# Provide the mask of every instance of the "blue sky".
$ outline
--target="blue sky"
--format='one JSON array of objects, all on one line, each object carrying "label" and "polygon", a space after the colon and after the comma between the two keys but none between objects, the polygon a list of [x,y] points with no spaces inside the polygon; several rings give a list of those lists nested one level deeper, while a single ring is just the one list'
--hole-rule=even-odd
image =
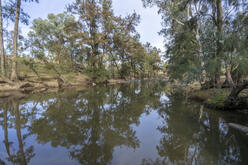
[{"label": "blue sky", "polygon": [[[141,39],[142,43],[149,42],[154,46],[158,46],[157,47],[163,50],[163,40],[162,36],[159,36],[158,33],[160,31],[161,27],[161,18],[157,13],[157,9],[156,7],[150,8],[143,8],[141,0],[113,0],[113,7],[115,15],[120,15],[124,16],[135,11],[139,14],[141,15],[141,22],[139,26],[137,28],[138,32],[141,34]],[[31,20],[39,17],[44,18],[46,18],[49,13],[54,13],[56,14],[65,11],[65,6],[68,4],[73,2],[75,0],[40,0],[39,4],[35,3],[23,3],[23,7],[26,12],[31,16]],[[22,30],[24,34],[28,31],[28,27],[26,27],[22,25]]]}]

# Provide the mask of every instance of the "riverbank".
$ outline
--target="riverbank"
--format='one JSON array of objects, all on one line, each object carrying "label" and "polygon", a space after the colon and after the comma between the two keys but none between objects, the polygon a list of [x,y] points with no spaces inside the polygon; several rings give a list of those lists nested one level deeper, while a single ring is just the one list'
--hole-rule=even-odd
[{"label": "riverbank", "polygon": [[82,74],[69,74],[61,75],[61,78],[60,78],[53,76],[46,74],[48,75],[43,75],[38,77],[36,76],[31,75],[23,77],[20,78],[23,79],[18,82],[14,83],[12,83],[6,82],[4,79],[0,80],[0,98],[7,97],[14,95],[17,93],[37,93],[46,91],[50,89],[69,88],[78,86],[87,88],[89,81],[88,77]]},{"label": "riverbank", "polygon": [[[39,61],[27,62],[27,60],[23,58],[18,58],[18,72],[19,82],[13,82],[8,79],[0,77],[0,98],[8,97],[14,93],[18,92],[25,93],[37,93],[46,91],[52,89],[62,89],[74,87],[82,87],[86,88],[90,86],[98,85],[92,79],[86,72],[81,72],[77,70],[65,68],[55,63],[52,65],[45,64],[44,62]],[[110,84],[126,83],[132,80],[137,80],[134,78],[125,77],[127,79],[117,79],[117,78],[104,81],[104,84]],[[7,77],[10,77],[11,72],[8,69],[7,73]]]},{"label": "riverbank", "polygon": [[200,102],[202,102],[206,107],[215,109],[219,109],[223,110],[224,108],[224,102],[227,98],[230,93],[230,90],[228,89],[209,89],[205,90],[196,90],[191,94],[190,99]]},{"label": "riverbank", "polygon": [[[77,73],[73,73],[63,74],[58,77],[59,76],[54,76],[54,74],[45,73],[39,74],[39,76],[34,75],[30,74],[28,76],[26,71],[25,75],[20,76],[21,80],[15,83],[10,82],[10,80],[7,81],[3,79],[0,79],[0,98],[14,97],[17,96],[17,97],[21,96],[21,97],[26,94],[31,94],[40,93],[48,91],[55,91],[72,88],[87,89],[88,87],[98,85],[94,83],[90,80],[90,78],[85,74]],[[104,84],[112,85],[116,84],[127,83],[132,81],[136,81],[138,79],[110,79]],[[148,79],[143,79],[146,80]]]},{"label": "riverbank", "polygon": [[[228,88],[222,88],[220,89],[215,89],[199,90],[201,89],[194,90],[190,96],[190,99],[200,102],[201,102],[207,107],[213,109],[225,110],[229,110],[228,107],[225,107],[225,102],[230,94],[231,90]],[[240,95],[241,98],[245,98],[248,97],[248,89],[241,92]],[[248,108],[248,104],[240,106],[241,107],[236,109],[244,109]]]},{"label": "riverbank", "polygon": [[[23,80],[16,83],[9,83],[4,80],[0,80],[0,98],[4,98],[9,97],[15,95],[19,96],[20,94],[37,93],[44,92],[48,90],[55,90],[73,88],[84,88],[86,89],[87,87],[97,85],[93,83],[92,83],[88,77],[86,75],[82,74],[69,74],[67,75],[63,75],[59,78],[52,76],[46,75],[38,78],[34,76],[26,76]],[[126,83],[130,80],[118,79],[111,79],[106,83],[111,85],[113,84]]]}]

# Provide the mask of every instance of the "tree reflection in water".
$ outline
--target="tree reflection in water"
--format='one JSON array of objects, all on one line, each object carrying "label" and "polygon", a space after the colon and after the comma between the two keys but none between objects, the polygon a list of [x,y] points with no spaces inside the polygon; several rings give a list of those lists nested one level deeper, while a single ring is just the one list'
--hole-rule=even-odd
[{"label": "tree reflection in water", "polygon": [[[25,129],[27,123],[26,116],[21,113],[22,111],[20,108],[19,101],[15,99],[11,99],[7,101],[9,102],[3,105],[2,113],[3,117],[2,123],[4,130],[4,143],[7,154],[7,160],[12,163],[14,164],[18,164],[27,165],[31,158],[35,156],[34,151],[34,147],[32,146],[26,147],[26,149],[24,149],[25,147],[25,143],[23,142],[29,135],[30,134],[26,134],[22,135],[22,129]],[[16,152],[16,149],[11,145],[15,142],[10,142],[8,139],[8,128],[12,128],[16,130],[16,134],[18,145],[18,149]],[[1,164],[5,164],[4,160]]]},{"label": "tree reflection in water", "polygon": [[[130,85],[111,86],[91,88],[82,92],[67,91],[63,93],[51,94],[39,97],[35,96],[32,101],[32,106],[30,106],[30,101],[23,100],[22,109],[18,102],[14,101],[7,105],[3,109],[4,119],[2,124],[4,128],[6,152],[7,152],[9,161],[18,164],[27,164],[34,155],[33,146],[29,147],[24,152],[25,138],[21,134],[21,129],[29,128],[26,136],[32,135],[36,135],[38,143],[50,143],[54,147],[62,146],[68,149],[71,158],[77,160],[81,164],[109,164],[113,158],[114,148],[118,146],[126,146],[134,149],[140,146],[140,142],[132,125],[139,125],[139,118],[143,113],[147,113],[158,105],[161,90],[159,85],[152,83],[134,83]],[[10,148],[11,142],[8,141],[8,129],[15,125],[17,137],[19,145],[19,150],[16,155],[10,153]],[[7,110],[11,115],[11,120],[8,119]],[[155,92],[158,95],[154,96]]]},{"label": "tree reflection in water", "polygon": [[[195,103],[187,104],[174,95],[168,95],[165,82],[157,82],[135,83],[114,86],[96,87],[81,91],[67,90],[56,93],[37,94],[29,96],[23,99],[9,99],[2,102],[0,114],[2,128],[3,132],[0,136],[4,138],[3,145],[5,148],[6,158],[1,157],[0,164],[12,163],[13,164],[38,164],[37,159],[31,159],[40,155],[36,148],[39,144],[52,146],[52,148],[57,148],[62,147],[64,152],[69,153],[69,158],[77,163],[87,165],[103,165],[111,164],[115,156],[115,148],[120,147],[133,149],[138,153],[145,143],[137,132],[141,123],[141,116],[149,117],[150,112],[155,112],[161,117],[157,123],[157,130],[161,137],[155,146],[157,158],[148,158],[140,156],[139,159],[142,160],[142,165],[158,165],[171,164],[175,165],[192,164],[207,164],[248,164],[246,156],[248,147],[246,140],[247,136],[243,135],[236,131],[230,129],[226,123],[230,121],[236,121],[241,122],[240,119],[244,119],[238,115],[207,110]],[[30,140],[35,143],[30,145]],[[141,130],[144,131],[153,131],[151,130]]]},{"label": "tree reflection in water", "polygon": [[[239,132],[230,129],[227,123],[230,119],[225,113],[206,109],[203,112],[203,106],[191,103],[187,105],[181,103],[184,101],[180,101],[174,96],[169,99],[170,101],[166,104],[165,108],[160,109],[158,113],[163,119],[163,124],[157,128],[163,136],[160,140],[160,144],[156,146],[159,157],[156,159],[143,159],[142,165],[224,165],[248,164],[247,158],[248,148],[247,138]],[[234,118],[240,116],[240,115],[231,114],[232,118],[231,121],[238,121]],[[223,118],[217,116],[223,116]]]}]

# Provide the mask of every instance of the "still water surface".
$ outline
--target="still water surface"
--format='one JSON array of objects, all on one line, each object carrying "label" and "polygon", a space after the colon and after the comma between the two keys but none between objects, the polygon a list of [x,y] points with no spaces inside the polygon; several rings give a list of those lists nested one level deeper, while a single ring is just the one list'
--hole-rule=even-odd
[{"label": "still water surface", "polygon": [[68,90],[55,93],[40,94],[21,99],[14,98],[0,101],[0,165],[8,164],[35,165],[71,165],[75,164],[90,165],[230,165],[248,165],[248,136],[240,132],[229,127],[227,123],[232,122],[247,125],[248,121],[248,115],[241,113],[223,112],[211,110],[204,108],[199,104],[192,102],[186,102],[181,98],[170,93],[167,88],[165,82],[147,82],[143,83],[134,83],[103,87],[92,87],[86,90],[80,91]]}]

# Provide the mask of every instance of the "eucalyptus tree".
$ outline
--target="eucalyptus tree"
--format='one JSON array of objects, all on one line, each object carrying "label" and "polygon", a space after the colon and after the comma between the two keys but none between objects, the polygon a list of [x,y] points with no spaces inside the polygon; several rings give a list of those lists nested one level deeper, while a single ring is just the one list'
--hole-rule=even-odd
[{"label": "eucalyptus tree", "polygon": [[[139,24],[140,20],[140,16],[135,12],[131,14],[130,14],[123,18],[119,17],[117,22],[117,26],[114,33],[113,38],[113,42],[115,50],[118,60],[120,64],[118,71],[121,78],[126,78],[124,77],[130,76],[130,71],[131,73],[134,69],[134,57],[136,52],[135,51],[139,49],[140,45],[140,40],[139,42],[140,37],[136,30],[136,26]],[[143,49],[142,51],[137,53],[145,52],[143,51]]]},{"label": "eucalyptus tree", "polygon": [[162,16],[163,20],[163,28],[160,33],[167,39],[167,46],[168,70],[170,77],[187,83],[198,81],[203,85],[201,86],[209,88],[221,86],[220,76],[225,75],[226,80],[225,83],[233,90],[226,101],[226,107],[232,108],[238,105],[241,105],[243,100],[238,96],[240,92],[248,86],[248,82],[243,80],[247,74],[247,45],[247,31],[247,19],[248,15],[247,10],[247,1],[243,0],[179,0],[143,0],[145,6],[156,5],[159,7],[159,12]]},{"label": "eucalyptus tree", "polygon": [[167,49],[168,68],[168,72],[171,78],[174,79],[180,80],[183,82],[188,83],[195,80],[201,81],[202,69],[204,64],[202,61],[203,58],[201,36],[201,28],[202,22],[200,13],[205,13],[205,7],[201,6],[198,2],[194,1],[180,0],[152,1],[144,0],[144,6],[157,5],[159,8],[159,12],[162,16],[163,25],[163,29],[159,33],[165,37],[165,45]]},{"label": "eucalyptus tree", "polygon": [[227,108],[234,108],[238,105],[242,105],[242,104],[247,101],[239,97],[240,92],[241,92],[248,87],[248,82],[246,78],[248,74],[247,70],[248,56],[247,57],[248,51],[247,44],[248,40],[247,35],[248,37],[248,13],[246,12],[241,12],[239,13],[238,13],[236,18],[231,21],[230,22],[230,26],[225,32],[224,44],[226,52],[225,57],[226,66],[229,67],[230,71],[230,76],[232,76],[234,84],[232,87],[232,90],[228,98],[225,103]]},{"label": "eucalyptus tree", "polygon": [[48,15],[47,19],[35,19],[31,28],[31,30],[28,35],[29,37],[29,44],[31,49],[31,53],[37,58],[42,61],[50,62],[55,65],[57,63],[65,68],[68,64],[72,64],[75,60],[75,54],[79,50],[74,47],[78,46],[76,35],[77,33],[77,28],[74,16],[62,13],[57,15],[51,14]]},{"label": "eucalyptus tree", "polygon": [[[17,65],[18,49],[18,39],[19,29],[19,25],[21,9],[22,0],[16,0],[15,16],[14,27],[13,45],[13,57],[12,68],[11,79],[12,81],[16,81],[18,80],[17,69]],[[32,2],[34,1],[38,3],[38,0],[24,0],[24,2]]]},{"label": "eucalyptus tree", "polygon": [[[117,76],[122,78],[133,77],[140,77],[143,73],[142,69],[147,68],[153,68],[155,72],[158,67],[154,67],[156,64],[146,61],[147,60],[155,59],[159,58],[159,51],[151,50],[146,49],[144,45],[140,42],[140,36],[136,30],[136,26],[139,24],[140,16],[135,12],[124,17],[119,16],[115,16],[112,7],[112,0],[85,0],[83,1],[77,0],[68,6],[66,13],[56,15],[52,14],[49,14],[47,19],[36,19],[33,21],[33,25],[29,34],[31,53],[35,57],[45,61],[51,65],[66,68],[70,62],[71,66],[76,66],[76,72],[86,72],[94,83],[99,83],[106,82],[111,76],[113,77]],[[71,67],[67,70],[73,69]],[[153,65],[152,67],[147,65]]]},{"label": "eucalyptus tree", "polygon": [[[4,21],[10,19],[12,21],[14,21],[14,11],[16,7],[15,4],[15,2],[10,0],[11,1],[8,1],[3,4],[2,5],[2,1],[0,1],[0,42],[1,60],[1,73],[3,78],[6,78],[6,62],[5,55],[4,40],[4,35],[3,30],[4,32]],[[22,22],[27,23],[29,17],[22,9],[20,12],[21,20]]]},{"label": "eucalyptus tree", "polygon": [[[209,0],[205,1],[201,0],[171,0],[161,1],[143,0],[145,6],[156,5],[159,7],[159,13],[162,15],[164,28],[159,32],[169,40],[167,43],[167,57],[169,60],[169,71],[172,78],[187,80],[188,83],[196,80],[206,82],[210,82],[210,87],[220,83],[218,78],[221,76],[222,72],[221,68],[224,67],[227,51],[225,50],[224,41],[226,28],[229,27],[229,22],[236,17],[239,12],[245,11],[245,1],[239,0]],[[226,67],[226,79],[230,86],[234,86],[229,67]],[[211,50],[207,49],[211,47]]]},{"label": "eucalyptus tree", "polygon": [[155,47],[153,47],[150,43],[146,43],[144,46],[144,47],[146,51],[144,59],[144,62],[141,69],[143,71],[144,75],[144,77],[148,77],[149,78],[155,76],[157,75],[155,74],[162,70],[161,65],[162,65],[162,61],[160,56],[161,52],[162,51]]},{"label": "eucalyptus tree", "polygon": [[101,8],[100,1],[96,0],[86,0],[82,1],[80,0],[76,0],[75,2],[68,6],[68,11],[73,14],[79,17],[78,22],[78,23],[81,28],[82,44],[84,44],[87,48],[88,46],[87,56],[88,66],[90,70],[91,71],[95,72],[96,70],[100,68],[101,64],[99,60],[100,52],[100,43],[101,39],[100,28]]},{"label": "eucalyptus tree", "polygon": [[[41,19],[41,18],[33,20],[33,25],[30,32],[28,33],[29,39],[28,43],[31,53],[33,57],[39,60],[39,62],[43,63],[47,69],[51,69],[54,73],[57,80],[63,80],[60,74],[71,72],[82,72],[82,58],[81,53],[83,50],[81,43],[77,41],[80,36],[77,36],[78,32],[78,27],[74,16],[64,13],[55,15],[50,13],[46,19]],[[29,63],[36,75],[39,77],[39,73],[36,70],[37,63],[33,62]]]},{"label": "eucalyptus tree", "polygon": [[[9,1],[4,1],[3,5],[1,0],[0,4],[0,42],[1,60],[1,71],[2,77],[6,79],[7,74],[6,61],[5,56],[6,52],[4,47],[6,43],[5,42],[5,38],[3,37],[9,34],[9,32],[5,29],[4,28],[4,23],[7,23],[7,27],[9,24],[9,20],[13,22],[15,21],[15,12],[17,8],[17,2],[12,0],[7,0]],[[28,20],[30,16],[21,9],[20,10],[20,21],[25,24],[28,24]],[[6,35],[4,32],[4,31],[8,33]],[[12,43],[13,45],[13,40]]]},{"label": "eucalyptus tree", "polygon": [[102,26],[102,31],[103,35],[102,40],[102,50],[101,63],[103,63],[108,66],[107,68],[110,73],[111,76],[115,78],[116,72],[117,69],[119,72],[119,67],[117,63],[118,58],[115,52],[116,52],[114,46],[114,37],[115,33],[117,30],[118,26],[118,22],[119,18],[115,16],[112,8],[112,1],[110,0],[106,0],[102,1],[102,10],[101,14],[102,16],[101,20]]},{"label": "eucalyptus tree", "polygon": [[[87,63],[86,68],[92,80],[96,82],[103,82],[110,78],[111,73],[114,77],[113,71],[116,69],[121,78],[122,78],[132,75],[128,74],[131,72],[133,77],[135,75],[137,64],[137,55],[143,56],[145,52],[143,47],[139,40],[139,35],[136,30],[136,26],[139,24],[140,16],[136,13],[130,14],[125,17],[118,17],[114,15],[112,7],[112,0],[105,0],[101,1],[97,0],[86,0],[82,1],[76,0],[75,2],[68,6],[68,12],[76,16],[79,28],[80,28],[78,34],[81,38],[81,44],[85,47],[86,61]],[[140,52],[137,50],[143,50]]]},{"label": "eucalyptus tree", "polygon": [[3,32],[3,24],[2,9],[2,0],[0,0],[0,43],[1,59],[1,73],[4,78],[6,74],[5,65],[5,56],[4,47]]}]

